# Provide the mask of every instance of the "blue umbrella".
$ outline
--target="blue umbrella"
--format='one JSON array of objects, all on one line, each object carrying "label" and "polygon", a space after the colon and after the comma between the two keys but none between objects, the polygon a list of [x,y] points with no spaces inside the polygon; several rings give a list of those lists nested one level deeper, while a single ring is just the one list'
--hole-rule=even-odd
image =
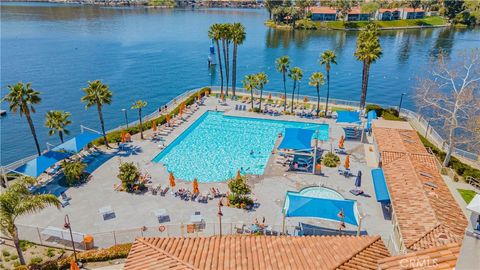
[{"label": "blue umbrella", "polygon": [[361,171],[358,171],[358,173],[355,181],[355,185],[357,188],[361,186],[361,179],[362,175]]}]

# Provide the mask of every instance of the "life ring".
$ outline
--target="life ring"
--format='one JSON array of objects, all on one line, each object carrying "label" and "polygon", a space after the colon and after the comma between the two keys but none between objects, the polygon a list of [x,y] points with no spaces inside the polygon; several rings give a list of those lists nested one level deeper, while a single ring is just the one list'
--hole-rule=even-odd
[{"label": "life ring", "polygon": [[165,226],[161,225],[163,226],[159,226],[159,230],[160,232],[164,232],[166,230]]}]

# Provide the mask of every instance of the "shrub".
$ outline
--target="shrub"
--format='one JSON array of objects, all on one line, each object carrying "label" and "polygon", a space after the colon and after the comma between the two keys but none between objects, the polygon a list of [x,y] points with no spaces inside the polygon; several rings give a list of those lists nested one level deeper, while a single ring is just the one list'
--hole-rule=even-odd
[{"label": "shrub", "polygon": [[121,180],[122,184],[122,187],[128,191],[132,191],[133,187],[136,183],[140,175],[140,173],[138,169],[134,164],[133,162],[125,162],[120,165],[119,169],[119,173],[117,177]]},{"label": "shrub", "polygon": [[34,265],[42,263],[43,259],[40,257],[33,257],[32,259],[31,257],[30,264],[34,264]]},{"label": "shrub", "polygon": [[9,257],[10,256],[10,252],[7,250],[2,250],[2,255],[5,257]]},{"label": "shrub", "polygon": [[25,252],[28,248],[35,246],[35,244],[26,240],[20,240],[20,246],[21,250]]},{"label": "shrub", "polygon": [[9,258],[12,260],[14,260],[18,259],[18,255],[13,255]]},{"label": "shrub", "polygon": [[[91,250],[79,253],[77,255],[78,260],[82,262],[93,262],[106,261],[123,258],[127,257],[132,245],[131,242],[127,244],[121,244],[110,247],[105,249]],[[72,257],[69,257],[59,260],[57,264],[60,269],[68,269]]]},{"label": "shrub", "polygon": [[376,111],[377,117],[381,117],[383,113],[384,109],[380,106],[375,104],[369,104],[365,107],[366,109],[367,114],[369,111],[374,110]]},{"label": "shrub", "polygon": [[233,194],[229,194],[227,198],[229,200],[230,206],[232,206],[236,208],[247,209],[251,208],[253,205],[253,199],[250,198],[250,197],[243,195]]},{"label": "shrub", "polygon": [[336,155],[330,152],[328,152],[323,159],[323,164],[328,167],[335,167],[339,165],[340,163],[340,158]]},{"label": "shrub", "polygon": [[235,178],[231,179],[228,183],[228,186],[230,190],[233,194],[240,195],[250,194],[251,190],[250,186],[247,185],[243,177],[239,178]]},{"label": "shrub", "polygon": [[68,161],[63,161],[62,164],[63,171],[65,175],[65,180],[67,185],[70,186],[74,185],[80,182],[83,174],[86,167],[86,164],[80,161],[72,161],[66,162]]},{"label": "shrub", "polygon": [[299,29],[310,30],[315,30],[317,29],[317,25],[310,19],[302,19],[295,22],[295,28]]},{"label": "shrub", "polygon": [[52,257],[56,256],[55,255],[55,252],[53,248],[48,248],[46,252],[46,256],[51,258]]}]

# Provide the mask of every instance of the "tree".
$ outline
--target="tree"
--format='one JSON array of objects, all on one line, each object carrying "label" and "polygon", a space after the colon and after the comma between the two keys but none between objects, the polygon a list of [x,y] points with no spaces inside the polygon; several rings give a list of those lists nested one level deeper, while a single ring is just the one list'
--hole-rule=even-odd
[{"label": "tree", "polygon": [[421,0],[411,0],[408,2],[409,6],[413,9],[413,12],[420,7],[422,3],[421,4]]},{"label": "tree", "polygon": [[232,35],[231,24],[222,24],[221,27],[221,37],[223,53],[225,65],[226,88],[226,90],[225,94],[228,95],[229,78],[230,72],[229,74],[230,69],[229,54],[229,43],[230,45],[232,39]]},{"label": "tree", "polygon": [[55,195],[49,194],[32,194],[27,187],[35,183],[35,179],[28,177],[20,177],[3,192],[0,196],[0,228],[4,234],[12,238],[17,251],[20,264],[24,265],[26,264],[20,244],[18,228],[15,224],[17,217],[38,212],[49,206],[54,206],[60,209],[61,204]]},{"label": "tree", "polygon": [[237,53],[238,45],[240,45],[245,41],[246,37],[245,27],[240,23],[234,23],[232,27],[232,31],[233,51],[233,56],[232,77],[232,93],[234,97],[236,94],[236,84],[237,62]]},{"label": "tree", "polygon": [[121,180],[122,184],[122,187],[129,192],[133,190],[134,185],[136,184],[139,177],[140,177],[140,173],[138,169],[134,164],[133,162],[125,162],[120,165],[119,170],[119,174],[116,176]]},{"label": "tree", "polygon": [[222,37],[222,25],[217,23],[211,25],[208,32],[208,37],[213,40],[216,44],[217,51],[218,57],[219,67],[221,83],[221,94],[223,94],[223,90],[224,82],[222,64],[221,54],[220,47],[220,41]]},{"label": "tree", "polygon": [[254,109],[254,102],[253,89],[255,89],[257,85],[257,82],[255,74],[251,74],[244,77],[243,84],[244,88],[251,93],[251,106],[252,112]]},{"label": "tree", "polygon": [[464,1],[450,0],[444,0],[443,5],[443,15],[448,18],[448,19],[450,22],[460,13],[465,9],[464,5]]},{"label": "tree", "polygon": [[480,115],[480,49],[475,49],[470,52],[462,53],[459,57],[454,59],[459,59],[456,63],[452,64],[447,63],[447,58],[444,53],[439,54],[437,62],[432,65],[431,76],[420,79],[416,89],[416,100],[421,111],[432,121],[443,125],[446,136],[446,155],[442,166],[448,166],[455,147],[462,144],[472,144],[472,137],[474,137],[478,126],[473,125]]},{"label": "tree", "polygon": [[290,66],[290,60],[288,56],[283,56],[281,57],[276,59],[275,65],[277,71],[282,73],[283,78],[284,94],[285,98],[284,103],[284,113],[286,110],[286,99],[287,95],[286,84],[286,75],[289,70]]},{"label": "tree", "polygon": [[376,60],[380,58],[382,54],[382,50],[379,39],[379,34],[377,25],[373,23],[369,23],[359,34],[357,39],[356,50],[354,54],[358,60],[363,62],[362,83],[362,91],[360,103],[360,110],[365,108],[370,67]]},{"label": "tree", "polygon": [[268,83],[268,77],[265,72],[260,72],[262,73],[257,73],[255,76],[256,86],[260,92],[260,98],[259,107],[260,111],[262,110],[262,106],[261,106],[263,95],[263,91],[264,85]]},{"label": "tree", "polygon": [[64,141],[64,134],[67,135],[71,132],[65,128],[73,123],[69,120],[70,113],[69,112],[59,111],[48,111],[45,117],[45,126],[50,129],[49,130],[49,135],[51,136],[55,134],[56,133],[58,133],[61,142],[63,143]]},{"label": "tree", "polygon": [[61,166],[62,166],[66,181],[66,182],[69,186],[73,185],[80,180],[83,174],[87,164],[80,161],[72,161],[66,162],[68,161],[63,161]]},{"label": "tree", "polygon": [[112,98],[112,93],[109,89],[109,85],[103,84],[100,80],[96,80],[88,83],[88,87],[82,89],[86,95],[81,98],[81,101],[86,103],[86,109],[96,105],[101,127],[105,146],[109,148],[108,141],[106,135],[103,116],[102,107],[107,104],[111,104]]},{"label": "tree", "polygon": [[339,14],[339,16],[344,22],[346,21],[348,17],[348,13],[353,9],[351,8],[357,5],[357,1],[351,0],[338,0],[335,2],[335,6]]},{"label": "tree", "polygon": [[269,14],[269,19],[272,19],[272,13],[274,9],[282,5],[282,2],[277,0],[265,0],[264,5],[267,10]]},{"label": "tree", "polygon": [[19,112],[20,116],[25,115],[33,137],[38,155],[41,155],[41,151],[35,129],[32,119],[31,114],[36,112],[33,106],[41,102],[40,94],[41,93],[31,88],[31,83],[22,84],[24,83],[19,82],[15,85],[8,85],[9,93],[1,100],[9,102],[9,110],[13,113]]},{"label": "tree", "polygon": [[292,78],[294,83],[293,82],[292,100],[291,113],[293,113],[294,103],[294,97],[297,84],[297,82],[301,80],[303,76],[303,71],[298,67],[294,67],[290,70],[289,77]]},{"label": "tree", "polygon": [[131,109],[134,109],[138,110],[138,113],[140,125],[140,134],[142,141],[144,138],[143,133],[143,129],[142,112],[142,108],[146,107],[147,106],[147,102],[142,100],[138,100],[132,105]]},{"label": "tree", "polygon": [[365,13],[368,13],[370,18],[371,18],[373,14],[375,14],[378,9],[379,9],[380,5],[376,2],[366,2],[361,5],[361,11]]},{"label": "tree", "polygon": [[330,91],[330,76],[331,64],[337,64],[336,60],[336,56],[334,52],[330,50],[326,50],[328,51],[323,52],[320,57],[321,57],[320,62],[321,65],[325,65],[326,69],[327,77],[327,92],[326,101],[325,116],[327,116],[328,110],[328,106]]},{"label": "tree", "polygon": [[316,113],[318,117],[319,115],[320,107],[319,101],[320,103],[320,86],[323,85],[324,85],[324,75],[320,72],[316,72],[312,74],[309,79],[309,85],[312,86],[316,87],[317,97],[317,108]]}]

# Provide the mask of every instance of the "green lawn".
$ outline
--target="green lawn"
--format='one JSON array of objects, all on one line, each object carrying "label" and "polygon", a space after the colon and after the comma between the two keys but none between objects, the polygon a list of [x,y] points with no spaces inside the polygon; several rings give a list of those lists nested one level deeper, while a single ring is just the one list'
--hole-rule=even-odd
[{"label": "green lawn", "polygon": [[[434,26],[443,25],[447,22],[442,17],[438,16],[434,16],[432,17],[428,17],[421,19],[398,20],[394,21],[375,21],[376,24],[381,28],[406,27],[417,26]],[[318,25],[322,27],[343,29],[344,28],[361,28],[365,27],[368,23],[367,21],[355,22],[348,22],[344,23],[343,21],[333,21],[329,22],[317,22]]]},{"label": "green lawn", "polygon": [[477,193],[476,192],[472,190],[458,189],[458,191],[467,204],[474,198]]}]

